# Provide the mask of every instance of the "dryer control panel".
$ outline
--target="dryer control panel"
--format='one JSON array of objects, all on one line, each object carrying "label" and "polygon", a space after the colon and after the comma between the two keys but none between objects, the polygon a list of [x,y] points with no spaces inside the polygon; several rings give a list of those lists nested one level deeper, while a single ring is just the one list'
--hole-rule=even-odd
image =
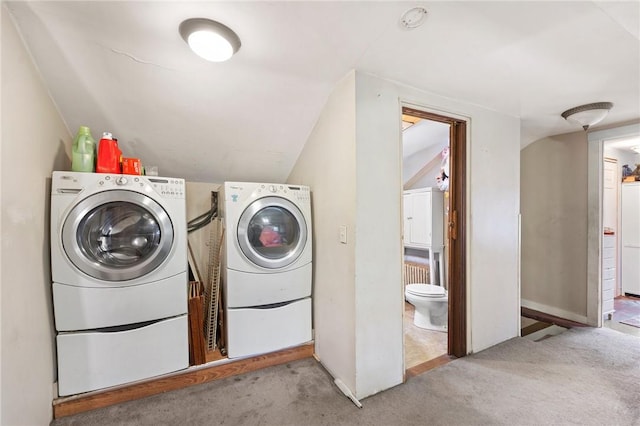
[{"label": "dryer control panel", "polygon": [[300,200],[309,201],[310,199],[310,191],[309,187],[305,186],[287,186],[289,192],[295,199]]},{"label": "dryer control panel", "polygon": [[257,196],[263,196],[266,194],[271,195],[281,195],[285,194],[297,200],[310,200],[310,192],[309,187],[305,186],[294,185],[280,184],[262,184],[256,189],[255,194]]}]

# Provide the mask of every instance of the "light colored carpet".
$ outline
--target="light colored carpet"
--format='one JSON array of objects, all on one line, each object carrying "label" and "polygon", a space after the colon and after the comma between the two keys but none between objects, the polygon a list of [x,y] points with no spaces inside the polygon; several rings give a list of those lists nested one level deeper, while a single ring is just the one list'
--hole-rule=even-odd
[{"label": "light colored carpet", "polygon": [[579,328],[535,342],[524,338],[516,338],[476,354],[460,359],[411,379],[406,383],[363,400],[363,409],[358,409],[334,386],[329,375],[314,359],[308,359],[93,411],[56,420],[55,425],[371,425],[640,425],[640,338],[608,329]]}]

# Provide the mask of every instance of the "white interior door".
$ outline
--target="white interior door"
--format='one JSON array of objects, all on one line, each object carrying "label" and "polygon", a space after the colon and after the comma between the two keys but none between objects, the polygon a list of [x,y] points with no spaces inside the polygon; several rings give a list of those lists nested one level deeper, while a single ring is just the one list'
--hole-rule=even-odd
[{"label": "white interior door", "polygon": [[626,183],[622,185],[621,205],[622,215],[621,213],[622,223],[621,230],[622,252],[621,260],[622,264],[621,270],[622,274],[621,280],[622,286],[624,292],[640,296],[640,183]]}]

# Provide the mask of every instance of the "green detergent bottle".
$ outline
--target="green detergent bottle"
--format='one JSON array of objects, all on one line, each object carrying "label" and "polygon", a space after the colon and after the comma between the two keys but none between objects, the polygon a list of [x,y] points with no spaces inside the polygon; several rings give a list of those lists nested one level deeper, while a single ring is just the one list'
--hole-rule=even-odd
[{"label": "green detergent bottle", "polygon": [[73,143],[72,150],[72,171],[79,172],[95,172],[95,164],[96,144],[94,139],[91,134],[89,127],[81,126],[78,131]]}]

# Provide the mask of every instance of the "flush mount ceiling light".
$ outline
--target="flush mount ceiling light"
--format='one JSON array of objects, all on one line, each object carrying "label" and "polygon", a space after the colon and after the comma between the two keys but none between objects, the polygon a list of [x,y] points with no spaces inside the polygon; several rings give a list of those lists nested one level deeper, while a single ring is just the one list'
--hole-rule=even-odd
[{"label": "flush mount ceiling light", "polygon": [[401,25],[407,29],[413,29],[418,27],[423,24],[427,14],[427,10],[422,7],[414,7],[404,12],[401,17],[400,21]]},{"label": "flush mount ceiling light", "polygon": [[613,103],[609,102],[597,102],[576,107],[569,109],[561,114],[565,120],[581,125],[585,131],[591,126],[596,124],[606,117],[609,111],[613,107]]},{"label": "flush mount ceiling light", "polygon": [[240,39],[232,29],[218,22],[204,18],[192,18],[182,22],[179,27],[179,32],[183,38],[194,52],[201,57],[209,61],[216,62],[221,62],[230,59],[239,49],[241,45]]}]

